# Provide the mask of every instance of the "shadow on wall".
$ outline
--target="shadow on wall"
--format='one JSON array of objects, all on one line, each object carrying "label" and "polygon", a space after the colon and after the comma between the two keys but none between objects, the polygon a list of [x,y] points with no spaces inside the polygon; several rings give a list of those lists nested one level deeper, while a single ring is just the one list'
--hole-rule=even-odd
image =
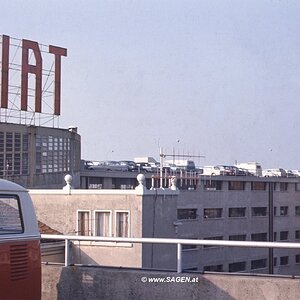
[{"label": "shadow on wall", "polygon": [[[114,268],[80,267],[75,266],[73,267],[66,267],[62,268],[61,276],[57,285],[57,299],[65,300],[68,299],[89,299],[172,299],[223,299],[236,299],[231,296],[225,291],[217,286],[211,281],[199,274],[180,274],[169,272],[148,272],[137,270],[120,269]],[[160,280],[171,281],[169,282],[149,282],[154,278]],[[185,278],[189,278],[195,282],[177,282],[188,280]]]}]

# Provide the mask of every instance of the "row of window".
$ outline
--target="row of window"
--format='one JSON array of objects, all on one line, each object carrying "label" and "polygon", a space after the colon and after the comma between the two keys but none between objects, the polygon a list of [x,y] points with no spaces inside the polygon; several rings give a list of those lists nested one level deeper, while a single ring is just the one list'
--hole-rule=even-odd
[{"label": "row of window", "polygon": [[[77,213],[77,227],[76,231],[78,235],[89,236],[99,236],[108,237],[112,236],[121,237],[130,237],[130,215],[129,211],[117,210],[113,212],[109,210],[96,210],[92,211],[88,210],[78,210]],[[114,217],[114,223],[113,220],[113,215]]]},{"label": "row of window", "polygon": [[[224,182],[223,181],[211,180],[204,180],[203,182],[204,190],[224,190],[223,186]],[[300,191],[300,183],[299,183],[278,182],[273,184],[273,187],[274,191],[287,191],[288,189],[288,185],[292,183],[295,187],[295,191]],[[246,182],[244,181],[229,181],[228,184],[228,190],[245,190]],[[267,189],[267,183],[265,182],[258,182],[254,181],[256,182],[251,182],[251,190],[264,191]]]},{"label": "row of window", "polygon": [[[246,271],[247,262],[245,261],[240,262],[229,263],[228,266],[228,271],[231,272],[241,272]],[[263,259],[251,260],[251,264],[250,266],[251,270],[254,270],[267,268],[267,264],[268,262],[267,257]],[[221,272],[225,271],[224,270],[222,263],[217,265],[212,265],[204,266],[203,271]],[[290,260],[289,256],[282,256],[280,257],[279,258],[279,266],[284,266],[288,265]],[[295,263],[298,264],[300,263],[300,254],[296,254],[298,255],[295,255]],[[278,262],[278,258],[276,257],[275,257],[273,262],[273,266],[277,266]]]},{"label": "row of window", "polygon": [[25,134],[13,132],[0,132],[0,176],[24,175],[28,175],[28,134]]},{"label": "row of window", "polygon": [[[252,233],[250,236],[250,240],[253,241],[268,241],[268,235],[265,231],[264,233]],[[236,234],[234,235],[230,235],[228,236],[228,240],[237,241],[246,241],[247,239],[247,235],[245,234]],[[289,240],[289,231],[281,231],[278,233],[278,237],[280,241],[285,241]],[[208,237],[202,238],[205,240],[223,240],[223,236],[219,235],[220,236]],[[296,230],[294,234],[295,241],[300,239],[300,230]],[[278,240],[277,239],[277,232],[274,232],[274,241]],[[204,248],[211,247],[216,247],[214,246],[204,246]]]},{"label": "row of window", "polygon": [[70,161],[70,139],[68,138],[48,136],[44,136],[36,135],[36,173],[43,173],[64,172],[69,171]]},{"label": "row of window", "polygon": [[[203,208],[203,216],[205,219],[209,219],[224,218],[223,214],[224,208]],[[188,219],[198,219],[197,209],[177,209],[177,219],[181,220]],[[228,209],[228,217],[233,218],[241,218],[246,217],[247,209],[246,207],[234,207]],[[262,217],[267,216],[268,212],[267,207],[251,207],[251,217]],[[288,216],[289,206],[281,206],[278,208],[274,206],[274,216]],[[295,206],[295,216],[300,216],[300,206]]]},{"label": "row of window", "polygon": [[[265,231],[264,233],[252,233],[248,238],[252,241],[268,241],[268,235]],[[278,237],[280,241],[287,241],[292,237],[289,237],[289,231],[280,231],[279,233],[275,232],[273,237],[275,242],[276,241]],[[229,235],[227,240],[234,241],[246,241],[247,239],[247,234],[237,234],[233,235]],[[205,240],[222,240],[225,238],[221,235],[217,236],[207,237],[202,238]],[[197,245],[183,245],[182,248],[183,250],[198,249]],[[296,240],[300,240],[300,230],[296,230],[294,234],[294,239]],[[219,246],[209,245],[204,245],[203,248],[214,248]]]}]

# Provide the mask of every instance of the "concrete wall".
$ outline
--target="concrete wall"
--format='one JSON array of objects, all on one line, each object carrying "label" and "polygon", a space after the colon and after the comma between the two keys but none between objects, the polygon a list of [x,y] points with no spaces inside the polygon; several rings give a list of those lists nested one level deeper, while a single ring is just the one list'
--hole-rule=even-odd
[{"label": "concrete wall", "polygon": [[[88,267],[64,267],[58,266],[42,265],[42,299],[46,300],[89,299],[144,299],[189,299],[222,300],[226,299],[231,300],[258,300],[262,299],[267,300],[273,300],[280,299],[293,300],[299,298],[299,291],[300,279],[268,277],[230,275],[208,274],[203,275],[197,274],[180,274],[168,272],[130,270]],[[169,279],[170,283],[152,283],[148,282],[151,277]],[[188,277],[196,282],[171,282],[174,280],[184,280]],[[175,279],[180,277],[185,279]],[[143,282],[146,277],[147,282]]]},{"label": "concrete wall", "polygon": [[[174,223],[177,219],[177,196],[167,196],[154,194],[153,196],[143,196],[143,213],[142,217],[143,221],[143,237],[158,238],[176,238]],[[143,244],[143,267],[147,268],[176,269],[176,256],[177,250],[176,245],[159,245]]]}]

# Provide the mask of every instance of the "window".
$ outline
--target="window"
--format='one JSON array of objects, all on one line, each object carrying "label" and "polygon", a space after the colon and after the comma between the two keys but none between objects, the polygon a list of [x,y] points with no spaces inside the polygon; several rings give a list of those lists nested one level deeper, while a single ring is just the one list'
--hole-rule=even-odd
[{"label": "window", "polygon": [[251,267],[252,271],[254,269],[259,269],[266,268],[267,264],[267,259],[260,259],[256,260],[252,260],[251,263]]},{"label": "window", "polygon": [[207,208],[205,209],[204,210],[204,218],[222,218],[222,210],[224,209],[220,208]]},{"label": "window", "polygon": [[[187,245],[183,244],[182,245],[182,250],[187,250],[198,249],[198,246],[197,245],[193,245],[191,244],[192,245],[185,244]],[[188,239],[192,239],[197,240],[197,238],[191,237],[187,237]]]},{"label": "window", "polygon": [[241,181],[229,181],[229,184],[228,189],[231,190],[244,190],[245,188],[245,182]]},{"label": "window", "polygon": [[246,234],[241,234],[237,235],[231,235],[229,236],[229,240],[238,241],[245,241],[246,239]]},{"label": "window", "polygon": [[289,261],[289,256],[284,256],[280,257],[280,265],[288,265]]},{"label": "window", "polygon": [[273,261],[273,265],[276,266],[277,266],[277,257],[274,257]]},{"label": "window", "polygon": [[295,209],[295,214],[296,216],[300,216],[300,206],[296,206]]},{"label": "window", "polygon": [[13,133],[11,132],[7,132],[6,135],[6,142],[5,144],[6,148],[6,152],[12,152],[13,142]]},{"label": "window", "polygon": [[276,241],[277,239],[277,232],[274,232],[273,237],[273,241]]},{"label": "window", "polygon": [[23,232],[24,232],[23,224],[19,202],[17,196],[6,196],[2,195],[1,197],[0,195],[0,235],[9,234],[19,234]]},{"label": "window", "polygon": [[281,206],[280,209],[280,216],[284,216],[288,214],[288,206]]},{"label": "window", "polygon": [[300,263],[300,254],[296,254],[298,255],[295,255],[295,261],[296,263]]},{"label": "window", "polygon": [[222,181],[210,180],[205,180],[204,183],[204,189],[207,190],[222,190]]},{"label": "window", "polygon": [[177,212],[177,219],[196,219],[197,217],[197,209],[178,209]]},{"label": "window", "polygon": [[80,235],[85,236],[89,236],[91,232],[90,229],[90,211],[78,211],[77,216],[78,214],[77,230],[77,234]]},{"label": "window", "polygon": [[295,185],[295,189],[296,191],[300,191],[300,183],[296,183]]},{"label": "window", "polygon": [[182,250],[185,250],[198,249],[197,246],[198,245],[182,245]]},{"label": "window", "polygon": [[[207,237],[203,239],[205,240],[223,240],[223,236],[217,236],[213,237]],[[214,245],[204,245],[203,248],[218,247],[220,246]]]},{"label": "window", "polygon": [[251,182],[251,189],[254,190],[266,190],[266,183],[264,182]]},{"label": "window", "polygon": [[246,263],[244,260],[243,262],[239,262],[231,263],[229,265],[229,272],[238,272],[245,271],[246,269]]},{"label": "window", "polygon": [[23,141],[28,142],[28,139],[25,138],[26,134],[17,133],[9,132],[0,132],[0,176],[5,176],[27,174],[28,172],[28,164],[21,164],[28,156],[28,147],[25,146]]},{"label": "window", "polygon": [[94,214],[94,235],[97,236],[102,236],[107,237],[111,236],[111,212],[109,211],[95,211]]},{"label": "window", "polygon": [[129,212],[127,211],[118,211],[120,212],[116,212],[116,237],[129,237]]},{"label": "window", "polygon": [[184,268],[183,271],[198,271],[198,267],[192,267],[190,268]]},{"label": "window", "polygon": [[287,191],[288,187],[288,183],[282,182],[280,182],[279,185],[279,190],[282,191]]},{"label": "window", "polygon": [[296,240],[300,239],[300,230],[296,230],[295,233],[295,238]]},{"label": "window", "polygon": [[223,265],[221,264],[217,265],[204,266],[203,271],[219,272],[223,272]]},{"label": "window", "polygon": [[267,214],[267,207],[252,207],[251,211],[252,213],[253,218],[255,215],[255,217],[260,216],[266,216]]},{"label": "window", "polygon": [[254,241],[267,241],[267,233],[253,233],[255,234],[251,234],[251,240]]},{"label": "window", "polygon": [[0,132],[0,152],[3,152],[4,150],[4,132]]},{"label": "window", "polygon": [[229,217],[245,217],[246,213],[246,208],[244,207],[240,208],[240,207],[236,208],[229,208]]},{"label": "window", "polygon": [[88,189],[102,189],[103,185],[103,178],[101,177],[89,177],[88,180],[87,185]]},{"label": "window", "polygon": [[280,239],[281,241],[286,240],[288,240],[288,231],[281,231],[280,234]]}]

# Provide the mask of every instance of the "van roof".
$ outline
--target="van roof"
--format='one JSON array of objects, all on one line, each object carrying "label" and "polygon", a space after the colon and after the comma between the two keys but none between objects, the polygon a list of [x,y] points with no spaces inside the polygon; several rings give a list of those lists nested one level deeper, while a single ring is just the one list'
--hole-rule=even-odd
[{"label": "van roof", "polygon": [[15,183],[4,179],[0,179],[0,190],[3,191],[7,191],[12,192],[10,191],[26,192],[27,190],[23,187]]}]

